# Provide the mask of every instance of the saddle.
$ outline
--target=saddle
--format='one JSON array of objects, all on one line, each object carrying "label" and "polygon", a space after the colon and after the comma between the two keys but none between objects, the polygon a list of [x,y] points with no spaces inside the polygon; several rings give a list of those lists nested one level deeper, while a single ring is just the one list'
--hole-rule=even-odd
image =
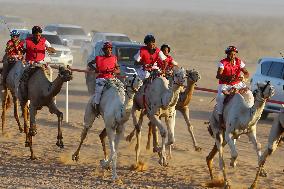
[{"label": "saddle", "polygon": [[223,93],[225,96],[224,102],[223,103],[224,105],[228,104],[235,94],[241,94],[241,95],[245,93],[249,90],[246,86],[245,88],[237,89],[235,88],[231,88],[231,89],[227,91],[223,91]]}]

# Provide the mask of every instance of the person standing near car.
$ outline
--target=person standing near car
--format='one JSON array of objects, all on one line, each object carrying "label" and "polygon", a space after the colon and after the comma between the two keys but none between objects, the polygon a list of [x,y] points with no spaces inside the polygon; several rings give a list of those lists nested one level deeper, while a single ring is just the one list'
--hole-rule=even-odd
[{"label": "person standing near car", "polygon": [[12,30],[10,33],[10,35],[11,39],[7,42],[6,46],[4,59],[6,60],[3,65],[2,80],[3,87],[6,88],[6,79],[8,74],[11,69],[15,64],[17,60],[21,59],[24,53],[24,42],[19,40],[20,33],[16,30]]},{"label": "person standing near car", "polygon": [[139,77],[143,80],[147,79],[150,75],[150,72],[154,70],[154,69],[158,69],[157,64],[158,59],[159,59],[164,62],[165,65],[166,63],[165,61],[167,57],[162,53],[159,48],[156,47],[155,38],[153,35],[149,34],[145,36],[144,41],[145,46],[141,47],[137,54],[134,57],[136,63],[141,65],[141,68],[137,70],[138,74]]},{"label": "person standing near car", "polygon": [[115,78],[115,74],[120,74],[120,71],[119,66],[117,62],[117,58],[116,56],[112,54],[112,43],[108,41],[107,41],[103,43],[102,51],[104,52],[104,56],[96,56],[95,59],[88,63],[88,67],[92,70],[93,70],[97,73],[96,80],[94,103],[95,116],[98,117],[100,113],[99,110],[99,106],[102,93],[104,87],[107,81],[107,80]]},{"label": "person standing near car", "polygon": [[216,100],[217,102],[217,112],[219,115],[219,123],[221,128],[225,129],[225,125],[223,117],[223,103],[228,91],[233,88],[237,89],[246,88],[246,84],[242,81],[241,74],[242,71],[244,75],[245,80],[249,78],[249,72],[246,70],[244,62],[235,55],[239,52],[235,46],[228,46],[225,50],[226,55],[227,57],[226,58],[221,60],[218,64],[218,68],[216,78],[219,79],[218,92]]}]

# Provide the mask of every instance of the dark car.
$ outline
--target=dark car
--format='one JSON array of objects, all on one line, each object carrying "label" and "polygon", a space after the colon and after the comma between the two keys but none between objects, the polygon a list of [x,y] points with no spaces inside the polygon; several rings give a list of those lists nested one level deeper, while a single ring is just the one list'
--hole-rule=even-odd
[{"label": "dark car", "polygon": [[[135,62],[134,57],[143,45],[139,43],[133,42],[112,42],[113,48],[113,54],[117,56],[118,60],[118,63],[120,67],[121,75],[124,76],[132,75],[136,73],[136,69],[140,66],[134,64]],[[101,41],[97,42],[93,51],[89,57],[87,62],[89,62],[93,60],[98,55],[103,55],[102,47],[104,42],[105,41]],[[93,94],[94,93],[95,85],[95,78],[94,74],[87,73],[86,76],[86,83],[88,90],[89,94]]]}]

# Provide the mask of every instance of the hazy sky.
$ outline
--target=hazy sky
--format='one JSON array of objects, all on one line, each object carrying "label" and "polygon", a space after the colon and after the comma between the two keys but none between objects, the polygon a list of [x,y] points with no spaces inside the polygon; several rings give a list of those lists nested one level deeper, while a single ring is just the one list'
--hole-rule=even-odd
[{"label": "hazy sky", "polygon": [[[152,10],[150,11],[161,10],[186,11],[197,12],[219,14],[243,14],[248,15],[252,14],[255,15],[270,16],[268,15],[275,16],[284,15],[284,0],[0,0],[0,4],[4,2],[15,3],[17,2],[18,4],[25,3],[52,4],[54,7],[57,4],[65,4],[79,6],[77,5],[84,6],[103,7],[107,7],[119,9],[138,9],[143,11]],[[1,13],[1,7],[0,10]]]}]

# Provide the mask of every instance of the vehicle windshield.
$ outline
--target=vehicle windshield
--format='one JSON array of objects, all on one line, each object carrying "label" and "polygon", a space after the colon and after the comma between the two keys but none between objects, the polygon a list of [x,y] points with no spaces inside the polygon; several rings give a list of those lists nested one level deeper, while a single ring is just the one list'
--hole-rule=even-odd
[{"label": "vehicle windshield", "polygon": [[58,27],[56,31],[58,35],[86,35],[86,34],[82,28],[78,28],[66,27]]},{"label": "vehicle windshield", "polygon": [[134,57],[137,53],[139,49],[139,47],[118,47],[117,49],[117,53],[118,61],[134,61]]},{"label": "vehicle windshield", "polygon": [[106,36],[106,40],[111,41],[128,42],[132,42],[131,41],[127,36]]},{"label": "vehicle windshield", "polygon": [[23,23],[23,21],[18,17],[6,17],[2,18],[4,19],[6,23]]},{"label": "vehicle windshield", "polygon": [[63,45],[62,41],[60,40],[59,36],[55,35],[42,34],[42,37],[46,38],[46,39],[49,43],[59,45]]}]

